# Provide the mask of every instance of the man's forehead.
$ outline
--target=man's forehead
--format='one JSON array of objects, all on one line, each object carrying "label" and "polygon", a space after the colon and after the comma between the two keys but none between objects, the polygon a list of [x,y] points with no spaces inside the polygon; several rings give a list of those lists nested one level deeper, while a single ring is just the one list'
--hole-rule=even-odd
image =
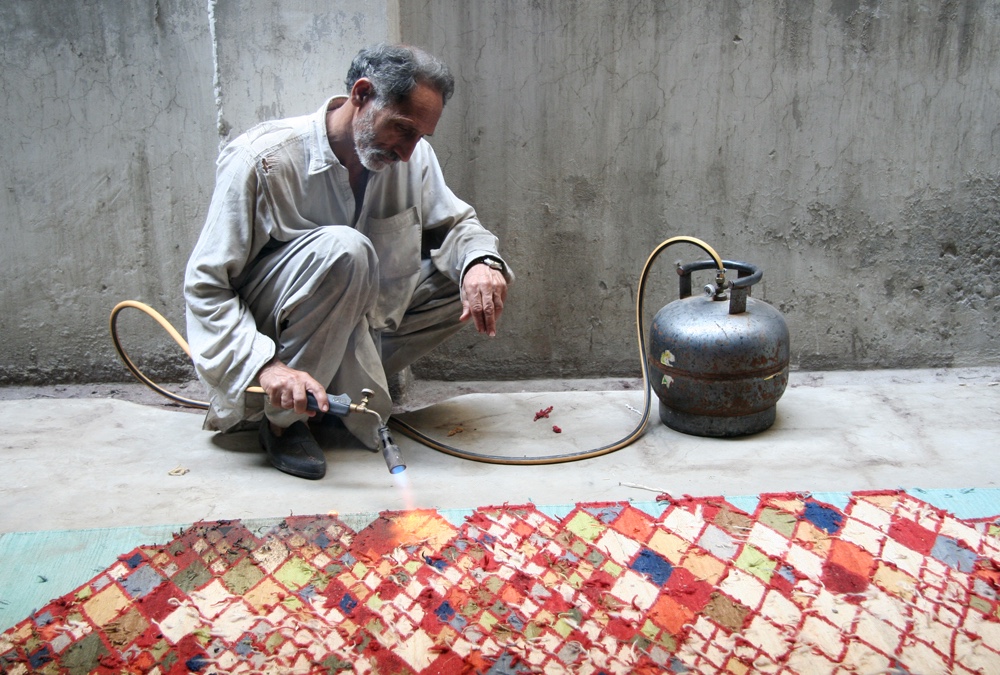
[{"label": "man's forehead", "polygon": [[387,108],[393,118],[412,124],[422,135],[431,135],[434,130],[443,110],[443,100],[439,91],[424,83],[418,83],[407,99]]}]

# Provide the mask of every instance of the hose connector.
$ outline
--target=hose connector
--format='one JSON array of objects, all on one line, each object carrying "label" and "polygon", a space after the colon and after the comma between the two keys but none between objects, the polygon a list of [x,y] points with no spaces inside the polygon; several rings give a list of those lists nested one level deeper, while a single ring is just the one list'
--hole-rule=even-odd
[{"label": "hose connector", "polygon": [[725,269],[716,271],[716,279],[714,284],[706,284],[703,289],[705,295],[715,300],[724,300],[728,299],[725,293],[731,284],[726,280]]},{"label": "hose connector", "polygon": [[359,403],[350,405],[350,412],[355,413],[365,413],[374,415],[378,422],[379,427],[384,427],[385,425],[380,415],[374,410],[367,407],[369,401],[375,392],[367,387],[362,390],[362,399]]}]

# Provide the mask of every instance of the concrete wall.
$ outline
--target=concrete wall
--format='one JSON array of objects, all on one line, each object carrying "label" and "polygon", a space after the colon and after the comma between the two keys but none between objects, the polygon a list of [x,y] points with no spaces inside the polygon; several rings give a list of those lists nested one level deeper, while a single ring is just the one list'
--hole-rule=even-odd
[{"label": "concrete wall", "polygon": [[[111,349],[106,318],[116,302],[129,297],[149,302],[182,328],[181,277],[210,199],[216,154],[222,142],[260,119],[313,111],[328,93],[340,92],[349,58],[364,44],[395,37],[426,46],[452,63],[459,85],[433,140],[452,185],[498,234],[519,276],[496,340],[464,334],[416,370],[423,377],[625,376],[639,374],[633,317],[637,280],[650,249],[671,235],[705,238],[725,257],[758,263],[766,274],[755,294],[783,310],[791,328],[793,365],[802,369],[959,366],[1000,363],[996,280],[1000,179],[1000,7],[995,1],[726,0],[721,2],[465,0],[338,0],[332,3],[211,0],[11,0],[0,4],[0,160],[5,184],[0,199],[4,244],[0,249],[0,383],[129,379]],[[176,347],[148,322],[132,316],[121,320],[129,348],[160,378],[191,373]],[[675,294],[672,260],[702,257],[697,250],[677,247],[660,258],[646,306],[655,311]]]},{"label": "concrete wall", "polygon": [[[428,46],[455,64],[460,86],[433,141],[457,189],[499,233],[520,275],[504,318],[504,336],[491,344],[466,335],[428,364],[462,376],[638,374],[633,315],[637,280],[650,250],[672,235],[703,238],[727,258],[757,263],[766,271],[755,295],[782,309],[790,326],[793,367],[812,369],[963,366],[1000,363],[998,252],[1000,208],[1000,2],[977,0],[723,0],[707,3],[648,0],[575,2],[430,0],[402,5],[403,38]],[[658,266],[706,257],[693,247],[674,247],[659,258]],[[676,280],[667,278],[662,299],[646,301],[654,310],[676,297]]]},{"label": "concrete wall", "polygon": [[[119,300],[138,299],[155,307],[183,332],[184,322],[181,288],[185,263],[204,220],[214,180],[214,161],[223,142],[263,118],[314,112],[328,94],[340,93],[349,62],[360,46],[388,38],[395,26],[394,0],[340,0],[330,3],[258,0],[135,0],[9,0],[0,4],[0,170],[4,177],[0,214],[4,234],[0,263],[4,279],[0,294],[0,383],[121,380],[131,378],[113,352],[107,326],[110,311]],[[157,325],[134,312],[120,317],[125,345],[148,372],[163,377],[190,377],[193,373],[183,354]]]}]

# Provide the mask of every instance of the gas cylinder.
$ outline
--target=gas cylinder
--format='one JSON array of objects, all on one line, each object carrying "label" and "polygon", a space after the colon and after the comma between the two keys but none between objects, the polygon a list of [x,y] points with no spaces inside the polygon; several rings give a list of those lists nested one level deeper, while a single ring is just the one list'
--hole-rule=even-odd
[{"label": "gas cylinder", "polygon": [[[650,369],[650,383],[660,402],[659,409],[661,421],[670,428],[692,435],[712,437],[732,437],[748,435],[768,429],[776,420],[776,404],[787,386],[790,348],[788,327],[781,313],[766,302],[750,297],[751,287],[762,278],[762,271],[749,263],[723,260],[724,269],[738,271],[737,280],[726,281],[724,273],[712,259],[676,266],[679,277],[679,298],[660,309],[653,318],[647,357]],[[717,268],[716,283],[706,285],[702,295],[692,295],[692,272]]]}]

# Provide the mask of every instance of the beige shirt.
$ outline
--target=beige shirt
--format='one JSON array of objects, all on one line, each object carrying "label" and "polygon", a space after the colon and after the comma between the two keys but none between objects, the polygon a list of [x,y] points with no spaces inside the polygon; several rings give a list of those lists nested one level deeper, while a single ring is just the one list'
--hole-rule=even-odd
[{"label": "beige shirt", "polygon": [[326,137],[326,111],[346,103],[347,96],[333,97],[312,115],[262,123],[232,141],[218,158],[216,185],[206,223],[187,265],[184,290],[187,307],[187,331],[198,376],[213,390],[210,417],[232,418],[241,416],[245,389],[254,383],[258,371],[275,355],[274,341],[257,331],[253,316],[235,290],[241,273],[271,239],[285,242],[324,225],[350,225],[368,237],[379,255],[380,297],[369,321],[374,330],[391,332],[400,322],[417,283],[422,257],[429,257],[439,270],[458,284],[465,268],[474,260],[485,255],[497,257],[497,238],[482,226],[473,208],[456,197],[446,184],[433,148],[421,139],[408,162],[397,162],[383,171],[370,174],[361,211],[357,211],[347,171],[334,154]]}]

